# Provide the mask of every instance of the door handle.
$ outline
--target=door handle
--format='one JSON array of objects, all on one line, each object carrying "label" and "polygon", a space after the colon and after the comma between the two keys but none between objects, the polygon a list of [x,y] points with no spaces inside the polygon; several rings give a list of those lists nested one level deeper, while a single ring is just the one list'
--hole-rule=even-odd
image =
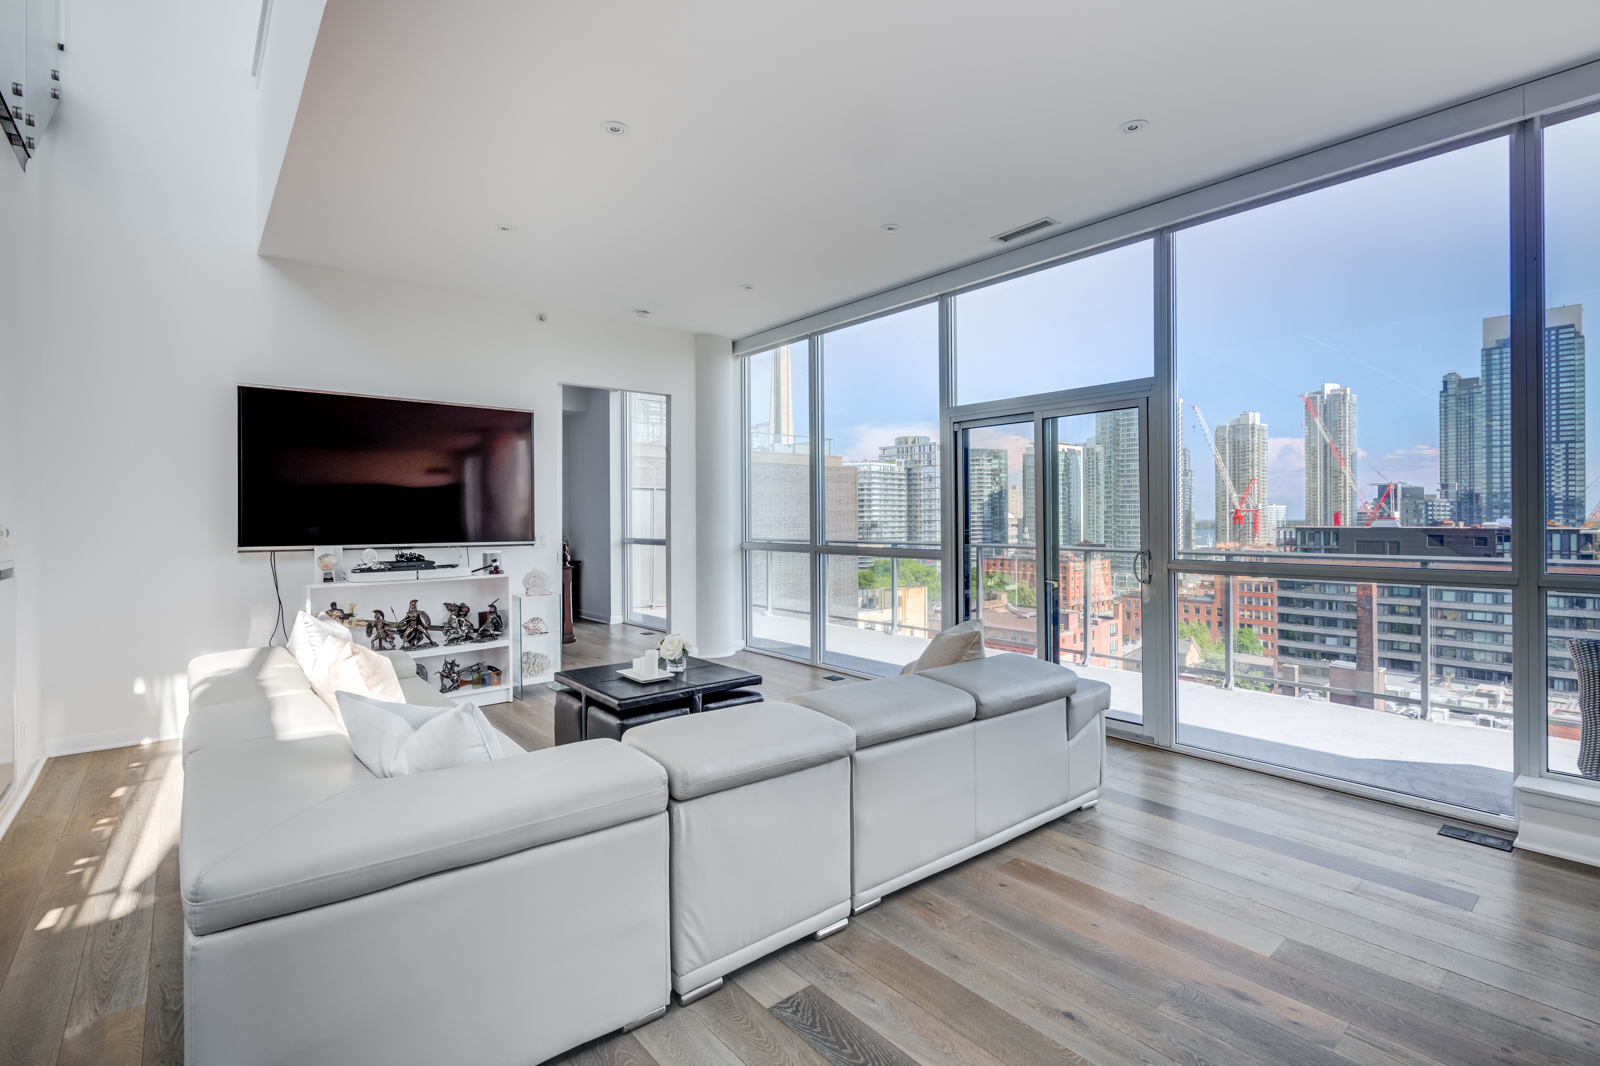
[{"label": "door handle", "polygon": [[1148,585],[1151,583],[1153,575],[1151,564],[1151,552],[1146,549],[1138,552],[1135,558],[1135,575],[1140,584]]}]

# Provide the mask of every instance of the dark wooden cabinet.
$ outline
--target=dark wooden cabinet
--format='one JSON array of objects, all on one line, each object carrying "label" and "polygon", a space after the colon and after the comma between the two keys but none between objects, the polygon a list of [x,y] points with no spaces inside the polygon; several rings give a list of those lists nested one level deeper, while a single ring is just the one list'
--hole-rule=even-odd
[{"label": "dark wooden cabinet", "polygon": [[577,613],[575,598],[578,583],[575,579],[575,563],[564,564],[562,570],[562,587],[563,625],[562,640],[563,644],[575,642],[574,619]]}]

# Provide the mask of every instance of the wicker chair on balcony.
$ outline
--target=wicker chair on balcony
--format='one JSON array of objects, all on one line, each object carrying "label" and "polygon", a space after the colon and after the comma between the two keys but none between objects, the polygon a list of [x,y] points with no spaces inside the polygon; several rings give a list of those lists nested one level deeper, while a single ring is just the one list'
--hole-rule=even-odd
[{"label": "wicker chair on balcony", "polygon": [[1586,778],[1600,778],[1600,639],[1569,639],[1568,645],[1578,676],[1581,725],[1578,764],[1579,773]]}]

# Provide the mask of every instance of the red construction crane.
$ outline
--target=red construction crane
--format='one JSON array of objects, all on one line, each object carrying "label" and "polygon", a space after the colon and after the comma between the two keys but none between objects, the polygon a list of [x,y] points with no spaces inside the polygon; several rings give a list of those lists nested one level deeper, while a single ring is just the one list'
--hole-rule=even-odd
[{"label": "red construction crane", "polygon": [[1251,514],[1251,536],[1248,542],[1241,539],[1235,543],[1256,543],[1259,538],[1259,508],[1245,507],[1255,486],[1256,478],[1252,477],[1244,493],[1240,494],[1235,488],[1209,426],[1197,405],[1191,404],[1201,430],[1212,452],[1217,469],[1227,490],[1229,499],[1236,501],[1231,517],[1230,530],[1244,525],[1244,513]]},{"label": "red construction crane", "polygon": [[1385,502],[1392,492],[1395,486],[1394,482],[1386,483],[1384,491],[1377,502],[1371,508],[1368,513],[1368,525],[1371,525],[1377,518]]},{"label": "red construction crane", "polygon": [[[1340,449],[1335,445],[1306,394],[1302,394],[1301,398],[1311,421],[1315,424],[1323,441],[1335,457],[1339,467],[1351,484],[1362,505],[1362,509],[1368,516],[1369,526],[1377,513],[1361,489],[1349,467]],[[1341,525],[1342,510],[1334,510],[1334,526]]]}]

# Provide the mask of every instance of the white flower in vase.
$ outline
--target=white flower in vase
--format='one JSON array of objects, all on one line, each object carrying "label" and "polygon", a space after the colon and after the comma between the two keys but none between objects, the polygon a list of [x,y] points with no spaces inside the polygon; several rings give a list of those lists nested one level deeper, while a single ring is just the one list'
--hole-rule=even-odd
[{"label": "white flower in vase", "polygon": [[683,636],[676,634],[669,634],[660,641],[657,649],[667,670],[673,672],[680,672],[685,669],[687,655],[692,649],[689,641]]}]

